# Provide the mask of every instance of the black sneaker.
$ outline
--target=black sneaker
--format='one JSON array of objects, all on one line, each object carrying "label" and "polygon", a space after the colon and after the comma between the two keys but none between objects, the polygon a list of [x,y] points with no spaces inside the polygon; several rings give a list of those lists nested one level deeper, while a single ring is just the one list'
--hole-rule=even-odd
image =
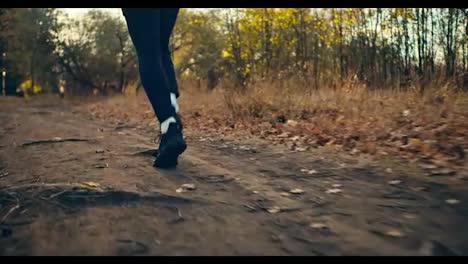
[{"label": "black sneaker", "polygon": [[161,135],[160,138],[159,148],[153,166],[160,168],[167,168],[176,167],[177,163],[178,156],[182,154],[186,150],[187,146],[183,137],[182,130],[182,125],[180,121],[179,117],[176,117],[176,123],[170,123],[167,133]]}]

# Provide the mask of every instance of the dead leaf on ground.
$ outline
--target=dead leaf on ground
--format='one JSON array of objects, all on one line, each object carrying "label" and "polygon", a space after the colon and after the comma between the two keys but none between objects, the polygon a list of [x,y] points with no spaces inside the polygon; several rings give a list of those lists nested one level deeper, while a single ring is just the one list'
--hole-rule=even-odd
[{"label": "dead leaf on ground", "polygon": [[181,187],[187,190],[195,190],[196,188],[195,184],[183,184]]},{"label": "dead leaf on ground", "polygon": [[180,188],[176,189],[176,192],[179,193],[185,192],[188,191],[195,190],[196,188],[195,184],[182,184]]},{"label": "dead leaf on ground", "polygon": [[360,152],[357,148],[353,148],[350,153],[351,155],[355,155],[359,153]]},{"label": "dead leaf on ground", "polygon": [[388,182],[388,184],[393,185],[397,185],[403,182],[400,180],[392,180]]},{"label": "dead leaf on ground", "polygon": [[317,174],[319,172],[313,169],[312,170],[306,169],[301,169],[301,172],[305,173],[309,175]]},{"label": "dead leaf on ground", "polygon": [[332,187],[337,188],[342,187],[342,185],[340,184],[333,184]]},{"label": "dead leaf on ground", "polygon": [[301,138],[299,136],[295,136],[290,139],[290,140],[295,141],[297,141]]},{"label": "dead leaf on ground", "polygon": [[423,143],[421,139],[417,138],[411,138],[409,141],[408,146],[412,148],[416,148],[420,147]]},{"label": "dead leaf on ground", "polygon": [[413,189],[411,190],[418,191],[427,191],[427,188],[425,187],[415,187],[410,189]]},{"label": "dead leaf on ground", "polygon": [[438,175],[442,176],[451,175],[455,174],[455,171],[451,169],[447,168],[441,168],[443,169],[433,170],[430,172],[432,176]]},{"label": "dead leaf on ground", "polygon": [[267,209],[268,212],[272,214],[275,214],[281,211],[281,208],[277,206],[273,206],[273,207]]},{"label": "dead leaf on ground", "polygon": [[400,238],[405,236],[401,231],[395,230],[390,230],[385,233],[385,234],[392,237]]},{"label": "dead leaf on ground", "polygon": [[290,126],[294,127],[298,125],[298,122],[294,120],[289,120],[285,123],[289,126]]},{"label": "dead leaf on ground", "polygon": [[432,169],[436,169],[437,167],[436,165],[432,164],[423,163],[418,165],[423,169],[428,169],[428,170]]},{"label": "dead leaf on ground", "polygon": [[403,217],[407,219],[416,219],[416,215],[408,214],[404,214]]},{"label": "dead leaf on ground", "polygon": [[303,194],[304,192],[304,190],[297,188],[290,190],[290,193],[295,194]]},{"label": "dead leaf on ground", "polygon": [[342,192],[342,190],[340,189],[335,188],[333,189],[328,189],[326,192],[326,193],[331,194],[337,194]]},{"label": "dead leaf on ground", "polygon": [[109,166],[107,163],[105,164],[95,164],[94,167],[97,168],[108,168]]},{"label": "dead leaf on ground", "polygon": [[309,225],[311,228],[318,229],[328,229],[328,226],[322,223],[312,223]]},{"label": "dead leaf on ground", "polygon": [[95,182],[89,181],[85,182],[83,182],[83,186],[84,185],[91,187],[99,187],[100,185],[100,184]]},{"label": "dead leaf on ground", "polygon": [[456,205],[454,204],[458,204],[461,202],[459,200],[455,199],[447,199],[446,202],[447,204]]}]

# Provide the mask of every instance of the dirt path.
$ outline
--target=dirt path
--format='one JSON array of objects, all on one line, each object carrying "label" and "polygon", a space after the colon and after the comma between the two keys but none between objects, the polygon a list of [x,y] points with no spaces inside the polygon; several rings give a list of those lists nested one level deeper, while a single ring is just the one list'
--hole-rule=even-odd
[{"label": "dirt path", "polygon": [[[468,253],[468,186],[457,181],[422,178],[403,164],[394,164],[392,173],[386,172],[386,167],[361,160],[334,156],[318,151],[294,153],[262,142],[245,142],[188,135],[189,150],[182,156],[178,169],[165,171],[151,167],[152,132],[143,128],[118,126],[90,119],[63,104],[25,103],[17,98],[0,98],[0,255],[369,255],[444,255]],[[184,184],[195,184],[196,190],[176,191]],[[58,141],[21,145],[28,141],[53,139]],[[87,141],[60,141],[69,138]]]}]

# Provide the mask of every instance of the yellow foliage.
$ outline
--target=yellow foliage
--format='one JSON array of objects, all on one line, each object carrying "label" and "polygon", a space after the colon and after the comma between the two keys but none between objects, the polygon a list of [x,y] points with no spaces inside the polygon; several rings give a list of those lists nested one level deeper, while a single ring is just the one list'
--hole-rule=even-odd
[{"label": "yellow foliage", "polygon": [[[31,90],[32,82],[32,80],[31,79],[27,79],[21,83],[19,87],[22,91],[26,93],[27,91]],[[32,88],[32,93],[35,94],[42,92],[43,90],[42,86],[41,86],[36,82],[34,85],[33,90]]]},{"label": "yellow foliage", "polygon": [[232,57],[232,53],[231,53],[227,50],[223,50],[222,52],[222,56],[225,57]]}]

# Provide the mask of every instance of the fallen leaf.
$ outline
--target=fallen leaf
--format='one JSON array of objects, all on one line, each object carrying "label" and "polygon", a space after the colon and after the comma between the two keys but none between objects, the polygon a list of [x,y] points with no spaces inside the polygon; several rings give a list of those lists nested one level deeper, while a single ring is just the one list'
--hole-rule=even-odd
[{"label": "fallen leaf", "polygon": [[455,205],[453,204],[458,204],[461,202],[459,200],[455,199],[447,199],[446,202],[448,204]]},{"label": "fallen leaf", "polygon": [[295,136],[290,139],[293,141],[297,141],[301,138],[299,136]]},{"label": "fallen leaf", "polygon": [[340,189],[334,188],[336,189],[329,189],[325,192],[327,193],[332,194],[337,194],[342,192],[342,190]]},{"label": "fallen leaf", "polygon": [[406,236],[403,233],[397,230],[391,230],[387,232],[386,231],[386,235],[393,237],[398,237],[398,238]]},{"label": "fallen leaf", "polygon": [[352,155],[358,154],[360,151],[358,149],[354,148],[353,148],[350,153]]},{"label": "fallen leaf", "polygon": [[432,164],[422,163],[424,164],[419,164],[419,166],[423,169],[429,169],[427,170],[432,169],[436,169],[437,167],[436,165]]},{"label": "fallen leaf", "polygon": [[391,180],[393,181],[389,181],[388,184],[393,185],[397,185],[403,182],[400,180]]},{"label": "fallen leaf", "polygon": [[422,145],[422,140],[418,138],[411,138],[409,141],[408,145],[413,148],[417,148]]},{"label": "fallen leaf", "polygon": [[260,192],[256,191],[253,191],[254,194],[258,194]]},{"label": "fallen leaf", "polygon": [[286,123],[286,125],[294,127],[297,126],[298,122],[294,120],[288,120]]},{"label": "fallen leaf", "polygon": [[275,214],[281,211],[281,208],[277,206],[273,206],[273,207],[267,209],[268,212],[272,214]]},{"label": "fallen leaf", "polygon": [[309,175],[317,174],[318,172],[315,170],[310,170],[306,173]]},{"label": "fallen leaf", "polygon": [[83,184],[88,186],[91,187],[99,187],[100,185],[100,184],[95,182],[87,181],[88,182],[83,182]]},{"label": "fallen leaf", "polygon": [[311,223],[310,226],[311,228],[318,229],[328,229],[328,226],[324,225],[326,224],[320,223]]},{"label": "fallen leaf", "polygon": [[442,169],[430,171],[431,175],[439,175],[443,176],[446,175],[451,175],[455,174],[455,171],[451,169],[447,168],[442,168]]},{"label": "fallen leaf", "polygon": [[290,193],[295,194],[303,194],[304,192],[304,190],[297,188],[295,189],[290,190]]},{"label": "fallen leaf", "polygon": [[342,185],[340,184],[333,184],[332,187],[337,188],[342,187]]},{"label": "fallen leaf", "polygon": [[195,190],[196,188],[195,184],[182,184],[181,188],[185,189],[186,190]]},{"label": "fallen leaf", "polygon": [[403,116],[406,117],[410,115],[410,110],[404,110],[402,113]]},{"label": "fallen leaf", "polygon": [[416,216],[411,214],[405,214],[402,216],[408,219],[416,219]]}]

